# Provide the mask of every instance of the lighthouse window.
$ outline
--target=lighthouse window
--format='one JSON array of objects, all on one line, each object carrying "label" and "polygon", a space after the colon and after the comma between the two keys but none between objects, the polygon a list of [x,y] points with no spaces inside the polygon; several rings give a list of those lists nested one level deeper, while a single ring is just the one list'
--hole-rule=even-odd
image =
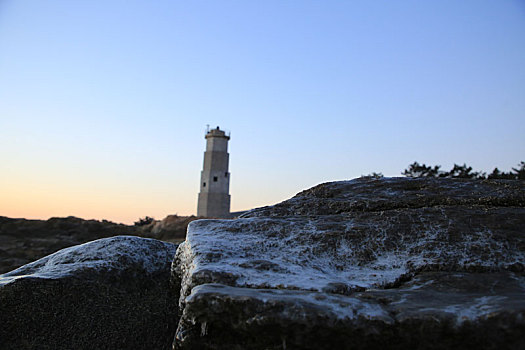
[{"label": "lighthouse window", "polygon": [[214,176],[213,179],[214,182],[217,182],[218,181],[218,177]]},{"label": "lighthouse window", "polygon": [[204,181],[203,186],[204,187],[206,187],[206,183]]}]

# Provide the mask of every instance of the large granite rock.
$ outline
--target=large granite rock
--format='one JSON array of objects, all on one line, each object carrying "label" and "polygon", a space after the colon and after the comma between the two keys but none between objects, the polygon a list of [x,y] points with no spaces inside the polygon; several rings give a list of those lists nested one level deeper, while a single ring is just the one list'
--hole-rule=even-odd
[{"label": "large granite rock", "polygon": [[177,246],[170,243],[130,236],[118,236],[103,239],[64,249],[6,274],[0,275],[0,349],[169,349],[176,329],[176,303],[169,284],[170,266]]},{"label": "large granite rock", "polygon": [[173,346],[182,349],[447,349],[453,348],[508,349],[525,348],[525,183],[520,181],[405,178],[376,179],[361,178],[357,180],[322,184],[277,205],[254,210],[235,220],[201,220],[190,223],[186,242],[180,245],[173,265],[172,276],[176,289],[180,289],[179,307],[182,314]]}]

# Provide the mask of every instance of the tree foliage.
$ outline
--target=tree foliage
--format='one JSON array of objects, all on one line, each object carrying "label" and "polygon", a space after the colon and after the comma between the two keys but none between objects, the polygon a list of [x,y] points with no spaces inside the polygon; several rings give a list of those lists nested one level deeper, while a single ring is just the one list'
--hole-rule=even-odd
[{"label": "tree foliage", "polygon": [[524,180],[525,180],[525,162],[523,161],[522,160],[518,166],[520,168],[512,168],[513,171],[517,177],[517,179]]},{"label": "tree foliage", "polygon": [[361,175],[361,177],[368,178],[379,179],[384,177],[384,176],[381,172],[377,173],[378,172],[373,172],[373,173],[366,175]]},{"label": "tree foliage", "polygon": [[152,217],[146,216],[143,218],[139,218],[139,221],[134,222],[134,225],[137,226],[142,226],[147,225],[153,222],[154,220],[154,218]]},{"label": "tree foliage", "polygon": [[454,165],[452,169],[448,172],[444,172],[438,176],[441,176],[439,177],[456,178],[463,178],[478,179],[482,179],[486,178],[486,174],[482,172],[474,172],[472,171],[472,167],[468,166],[464,163],[462,166],[455,164]]},{"label": "tree foliage", "polygon": [[463,165],[454,164],[453,168],[449,171],[440,171],[441,165],[429,166],[415,162],[409,165],[401,174],[408,177],[433,177],[454,178],[487,179],[516,179],[525,180],[525,162],[523,161],[519,163],[517,168],[512,168],[512,171],[507,172],[503,172],[496,168],[488,175],[483,172],[473,171],[472,167],[468,166],[464,163]]},{"label": "tree foliage", "polygon": [[417,162],[415,162],[411,164],[410,163],[409,168],[405,169],[402,175],[404,175],[408,177],[436,177],[438,176],[440,172],[439,170],[441,166],[437,165],[433,167],[427,166],[425,164],[421,164],[421,165]]}]

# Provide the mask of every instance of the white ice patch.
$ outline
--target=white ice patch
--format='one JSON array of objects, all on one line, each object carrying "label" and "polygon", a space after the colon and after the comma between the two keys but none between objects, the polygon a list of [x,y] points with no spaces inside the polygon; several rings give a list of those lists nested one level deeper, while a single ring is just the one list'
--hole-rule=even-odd
[{"label": "white ice patch", "polygon": [[[185,249],[192,255],[192,265],[189,272],[193,274],[203,270],[228,273],[237,276],[236,285],[240,286],[289,288],[320,291],[330,283],[342,283],[351,287],[366,287],[393,282],[406,271],[405,266],[393,264],[394,256],[379,257],[371,266],[359,266],[351,258],[351,247],[344,241],[340,242],[334,253],[347,263],[334,264],[334,256],[330,254],[318,254],[312,251],[313,244],[301,244],[300,236],[315,235],[315,227],[311,227],[312,232],[305,232],[309,225],[296,225],[289,223],[275,226],[275,220],[253,219],[242,219],[243,224],[251,222],[267,229],[269,234],[262,234],[258,232],[238,232],[234,222],[218,221],[207,220],[203,222],[190,225]],[[258,269],[250,266],[256,261],[269,262],[270,269]],[[272,230],[287,230],[286,238],[272,237]],[[215,254],[217,259],[212,259]]]},{"label": "white ice patch", "polygon": [[[490,231],[482,232],[473,235],[458,247],[452,247],[444,237],[446,231],[429,223],[426,232],[419,232],[420,240],[407,236],[391,237],[385,231],[385,226],[367,227],[368,232],[373,233],[373,237],[359,245],[346,239],[346,235],[338,234],[337,230],[344,230],[351,235],[353,230],[358,230],[351,220],[336,223],[335,234],[329,222],[290,217],[285,219],[273,218],[246,218],[234,220],[197,220],[189,225],[187,238],[180,251],[186,260],[185,282],[189,282],[188,277],[202,271],[227,274],[235,278],[235,285],[240,287],[300,289],[304,290],[321,291],[343,285],[350,289],[382,287],[395,281],[402,276],[426,265],[455,261],[459,264],[493,267],[503,263],[525,262],[522,252],[506,255],[504,262],[496,255],[497,251],[481,258],[472,253],[477,247],[488,246],[504,249],[503,243],[496,243]],[[361,255],[369,249],[370,258],[363,259]]]},{"label": "white ice patch", "polygon": [[176,245],[151,239],[129,236],[118,236],[109,238],[105,238],[63,249],[43,258],[0,276],[0,285],[9,283],[17,279],[31,277],[36,278],[59,279],[86,270],[123,270],[132,266],[140,268],[149,274],[164,270],[170,264],[176,249]]}]

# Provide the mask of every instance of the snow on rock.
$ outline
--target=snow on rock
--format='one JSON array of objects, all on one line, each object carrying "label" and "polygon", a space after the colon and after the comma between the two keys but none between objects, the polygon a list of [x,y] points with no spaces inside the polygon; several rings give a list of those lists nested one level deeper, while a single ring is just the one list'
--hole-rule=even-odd
[{"label": "snow on rock", "polygon": [[175,252],[176,246],[172,244],[155,240],[133,236],[114,236],[116,237],[105,238],[63,249],[59,251],[0,276],[0,285],[8,283],[19,278],[25,278],[29,277],[51,279],[58,279],[84,272],[111,271],[115,272],[127,269],[131,267],[140,269],[143,273],[153,274],[166,269],[170,265]]},{"label": "snow on rock", "polygon": [[[455,346],[478,333],[497,337],[488,341],[475,340],[481,348],[504,341],[498,331],[487,332],[485,327],[511,327],[506,343],[516,345],[514,338],[525,326],[523,276],[525,269],[525,184],[520,181],[489,181],[454,179],[362,178],[355,180],[323,184],[302,192],[293,198],[277,205],[253,210],[234,220],[197,220],[189,225],[186,241],[178,248],[172,269],[172,282],[180,287],[179,303],[182,313],[174,346],[185,349],[235,347],[241,340],[250,342],[250,348],[285,347],[283,341],[293,348],[351,348],[356,345],[350,334],[370,345],[383,343],[390,336],[399,337],[391,340],[410,347],[416,338],[432,346],[438,338],[449,332],[463,335],[453,341],[460,343],[443,343],[442,347]],[[430,333],[411,336],[408,331],[421,321]],[[219,329],[237,335],[217,345]],[[309,336],[330,333],[334,341],[323,343]],[[379,338],[359,332],[370,328]],[[254,334],[266,334],[268,338],[253,340]],[[304,319],[310,320],[309,326],[304,327]]]},{"label": "snow on rock", "polygon": [[[525,263],[525,237],[501,229],[502,224],[498,219],[525,223],[522,208],[471,208],[466,211],[457,207],[439,207],[441,208],[399,209],[383,212],[357,213],[351,216],[336,216],[273,218],[246,218],[234,220],[199,220],[190,224],[186,241],[178,250],[178,258],[188,266],[184,278],[211,283],[227,279],[227,284],[260,288],[280,288],[328,291],[344,294],[351,291],[366,288],[380,288],[391,285],[420,270],[451,269],[459,271],[521,269]],[[184,280],[191,285],[195,282]]]},{"label": "snow on rock", "polygon": [[176,300],[170,287],[170,267],[177,245],[156,240],[130,236],[118,236],[102,239],[64,249],[0,276],[0,349],[170,349],[178,321]]}]

